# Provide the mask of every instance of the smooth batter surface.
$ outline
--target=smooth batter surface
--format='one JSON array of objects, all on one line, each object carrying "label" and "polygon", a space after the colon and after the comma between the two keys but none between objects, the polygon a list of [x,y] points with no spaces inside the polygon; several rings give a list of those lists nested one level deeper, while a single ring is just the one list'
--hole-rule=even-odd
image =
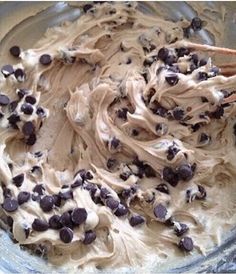
[{"label": "smooth batter surface", "polygon": [[[192,238],[195,251],[205,254],[215,244],[219,244],[223,234],[234,226],[236,220],[235,199],[235,141],[234,128],[236,108],[234,103],[221,107],[224,97],[233,92],[236,85],[236,77],[213,76],[211,61],[189,73],[193,52],[180,58],[175,62],[181,71],[177,73],[178,82],[171,86],[165,79],[174,73],[160,60],[156,60],[150,65],[144,66],[143,61],[152,59],[164,45],[175,56],[174,41],[183,39],[183,29],[188,22],[168,22],[156,17],[150,17],[136,10],[134,5],[117,4],[113,5],[107,4],[97,5],[74,23],[66,23],[61,27],[49,29],[43,38],[32,49],[21,52],[19,64],[13,69],[22,68],[26,75],[24,82],[18,82],[13,74],[7,77],[0,73],[0,91],[9,97],[11,102],[17,100],[18,104],[14,111],[9,106],[1,106],[3,116],[0,120],[0,173],[2,185],[0,192],[0,203],[4,203],[6,188],[10,190],[10,197],[17,199],[19,192],[26,191],[32,194],[30,199],[12,212],[3,211],[13,219],[12,235],[21,245],[45,245],[49,260],[56,264],[68,263],[72,266],[114,267],[143,265],[153,255],[158,262],[188,254],[179,250],[178,245],[184,235]],[[51,228],[41,233],[31,228],[36,217],[48,222],[51,216],[62,214],[78,207],[87,209],[87,220],[73,229],[73,240],[66,244],[60,239],[59,231]],[[187,180],[179,180],[177,185],[173,186],[162,178],[164,167],[171,167],[178,177],[179,168],[184,165],[192,168],[192,177]],[[39,202],[44,196],[67,192],[71,189],[73,197],[62,201],[60,206],[55,205],[51,211],[43,212]],[[123,216],[117,217],[106,204],[109,197],[123,204],[129,211]],[[26,121],[33,121],[37,139],[33,146],[26,145],[29,136],[22,133]],[[21,113],[22,105],[27,95],[32,95],[37,99],[31,115]],[[80,187],[70,188],[73,183],[82,179],[78,172],[81,168],[89,171],[90,176]],[[83,243],[86,230],[96,232],[96,238],[89,246]],[[186,224],[190,229],[179,238],[174,231],[180,222]],[[50,54],[53,60],[51,64],[46,66],[39,63],[41,54]],[[129,222],[132,216],[142,215],[144,223],[133,227]],[[13,113],[21,117],[16,129],[11,126],[8,119]],[[13,177],[24,173],[24,181],[19,188],[13,182]],[[160,218],[154,213],[159,204],[165,208],[165,216]],[[33,189],[42,184],[44,188],[42,194],[38,199]],[[180,120],[173,117],[176,107],[184,112]],[[163,183],[167,186],[169,194],[155,188]],[[199,72],[206,72],[210,77],[206,80],[199,79]],[[19,100],[18,91],[24,88],[28,94]],[[203,200],[198,185],[203,186],[207,194]],[[175,148],[174,158],[168,156],[169,147]],[[43,116],[35,113],[40,105],[44,111]],[[101,193],[104,188],[110,192],[106,198]],[[200,140],[203,133],[210,137],[204,141]],[[127,117],[118,111],[127,108]],[[171,226],[165,223],[171,216],[173,221]],[[91,184],[96,186],[91,192]]]}]

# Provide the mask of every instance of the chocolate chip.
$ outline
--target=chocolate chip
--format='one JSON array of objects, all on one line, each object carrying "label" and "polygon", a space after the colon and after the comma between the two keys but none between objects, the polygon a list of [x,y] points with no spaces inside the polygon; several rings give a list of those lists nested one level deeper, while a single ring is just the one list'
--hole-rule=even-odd
[{"label": "chocolate chip", "polygon": [[203,81],[208,79],[208,74],[205,72],[198,72],[198,80]]},{"label": "chocolate chip", "polygon": [[33,108],[31,105],[31,104],[26,103],[21,106],[21,110],[24,114],[29,115],[31,115],[32,114],[34,109]]},{"label": "chocolate chip", "polygon": [[174,219],[175,218],[171,217],[169,218],[165,221],[165,225],[170,226],[170,227],[174,225]]},{"label": "chocolate chip", "polygon": [[115,200],[115,199],[111,197],[105,200],[107,201],[105,202],[107,207],[108,207],[112,210],[115,210],[119,205],[119,201]]},{"label": "chocolate chip", "polygon": [[3,209],[8,212],[13,212],[17,210],[18,206],[18,204],[17,200],[16,200],[12,198],[8,197],[6,198],[5,198],[3,203],[2,206]]},{"label": "chocolate chip", "polygon": [[178,174],[177,174],[173,171],[171,167],[164,167],[163,172],[163,179],[166,181],[174,187],[178,184],[179,178],[178,179]]},{"label": "chocolate chip", "polygon": [[45,117],[45,112],[43,108],[42,107],[38,107],[36,111],[36,113],[39,117],[43,118],[41,117]]},{"label": "chocolate chip", "polygon": [[94,196],[97,190],[97,186],[95,184],[91,183],[89,183],[87,182],[84,187],[84,189],[88,190],[92,196]]},{"label": "chocolate chip", "polygon": [[191,26],[194,31],[199,31],[201,30],[203,25],[203,21],[198,17],[194,17],[191,22]]},{"label": "chocolate chip", "polygon": [[128,208],[122,204],[119,204],[118,207],[114,213],[117,217],[120,217],[126,215],[128,212]]},{"label": "chocolate chip", "polygon": [[0,106],[5,106],[9,104],[10,102],[10,101],[9,97],[3,94],[0,94]]},{"label": "chocolate chip", "polygon": [[87,218],[87,212],[85,208],[76,208],[72,211],[71,216],[71,218],[73,222],[75,225],[79,225],[85,222]]},{"label": "chocolate chip", "polygon": [[61,225],[60,218],[62,218],[58,215],[54,215],[50,217],[48,223],[49,221],[49,227],[52,229],[57,229],[55,230],[60,229],[62,228],[62,223]]},{"label": "chocolate chip", "polygon": [[115,137],[113,137],[111,141],[111,148],[113,149],[117,149],[118,148],[120,144],[120,140]]},{"label": "chocolate chip", "polygon": [[161,204],[157,204],[159,205],[155,206],[154,210],[154,214],[156,218],[161,219],[159,220],[165,219],[166,215],[167,215],[167,211],[166,207]]},{"label": "chocolate chip", "polygon": [[181,250],[189,252],[193,250],[193,242],[191,238],[189,237],[184,237],[180,240],[179,245],[179,247]]},{"label": "chocolate chip", "polygon": [[92,243],[96,238],[96,233],[94,231],[90,230],[88,231],[86,231],[84,237],[83,244],[88,245]]},{"label": "chocolate chip", "polygon": [[16,79],[20,82],[23,82],[25,79],[25,72],[20,68],[19,68],[15,70],[14,75]]},{"label": "chocolate chip", "polygon": [[90,171],[84,170],[86,169],[82,169],[76,172],[74,177],[75,177],[79,174],[83,181],[85,180],[89,180],[93,179],[93,176]]},{"label": "chocolate chip", "polygon": [[44,197],[40,199],[40,205],[41,209],[45,212],[48,212],[52,210],[54,205],[54,201],[53,196],[46,195],[45,197],[44,195]]},{"label": "chocolate chip", "polygon": [[36,220],[35,218],[32,224],[32,229],[36,231],[42,232],[47,230],[49,227],[48,223],[45,221],[41,219],[36,218]]},{"label": "chocolate chip", "polygon": [[138,136],[139,135],[139,131],[136,129],[132,129],[132,136]]},{"label": "chocolate chip", "polygon": [[19,98],[20,99],[21,99],[28,93],[26,89],[19,89],[17,92],[17,94]]},{"label": "chocolate chip", "polygon": [[103,202],[99,196],[91,196],[91,198],[95,204],[103,204]]},{"label": "chocolate chip", "polygon": [[178,121],[183,120],[185,114],[183,109],[179,107],[175,107],[173,111],[173,117]]},{"label": "chocolate chip", "polygon": [[131,64],[132,63],[132,59],[130,58],[128,58],[126,62],[126,64]]},{"label": "chocolate chip", "polygon": [[139,215],[135,215],[137,216],[132,216],[129,221],[130,225],[133,227],[144,223],[145,221],[144,217],[143,217]]},{"label": "chocolate chip", "polygon": [[169,85],[173,86],[177,84],[179,80],[177,75],[175,74],[170,74],[166,76],[165,79]]},{"label": "chocolate chip", "polygon": [[109,158],[107,162],[107,168],[109,169],[113,169],[117,164],[117,160],[112,158]]},{"label": "chocolate chip", "polygon": [[205,199],[207,195],[206,191],[204,187],[200,185],[198,185],[198,189],[199,193],[197,193],[196,198],[195,196],[196,200],[201,200]]},{"label": "chocolate chip", "polygon": [[15,186],[20,187],[21,187],[22,183],[23,185],[24,178],[24,174],[22,174],[24,173],[20,174],[12,178],[12,181]]},{"label": "chocolate chip", "polygon": [[205,133],[201,133],[199,140],[200,143],[205,143],[209,141],[210,139],[210,137]]},{"label": "chocolate chip", "polygon": [[0,110],[0,119],[4,117],[4,115]]},{"label": "chocolate chip", "polygon": [[29,121],[25,123],[22,128],[22,131],[24,135],[28,136],[34,133],[35,129],[34,124],[31,122]]},{"label": "chocolate chip", "polygon": [[83,185],[83,183],[82,179],[77,179],[71,186],[71,188],[74,188],[79,187]]},{"label": "chocolate chip", "polygon": [[29,95],[25,97],[25,101],[30,104],[33,105],[36,103],[36,98],[33,96]]},{"label": "chocolate chip", "polygon": [[9,105],[9,110],[10,112],[14,112],[18,105],[18,101],[14,100],[16,101],[12,101]]},{"label": "chocolate chip", "polygon": [[163,47],[164,48],[162,48],[159,50],[157,55],[158,59],[162,60],[164,63],[169,54],[169,50],[168,49]]},{"label": "chocolate chip", "polygon": [[42,176],[43,172],[41,167],[39,166],[33,166],[30,171],[32,173],[34,173],[34,175],[41,176]]},{"label": "chocolate chip", "polygon": [[22,191],[21,193],[20,191],[17,197],[18,203],[20,205],[24,203],[28,202],[28,201],[30,198],[30,193],[26,191]]},{"label": "chocolate chip", "polygon": [[74,199],[73,198],[73,192],[70,190],[69,190],[65,192],[59,192],[59,194],[62,200]]},{"label": "chocolate chip", "polygon": [[90,171],[86,171],[85,176],[84,174],[84,179],[87,180],[92,180],[93,178],[93,176],[91,172]]},{"label": "chocolate chip", "polygon": [[191,180],[193,176],[193,173],[190,165],[186,164],[181,165],[178,169],[178,175],[180,180],[187,181]]},{"label": "chocolate chip", "polygon": [[50,55],[48,54],[44,54],[40,56],[39,61],[42,65],[50,65],[52,61],[52,59]]},{"label": "chocolate chip", "polygon": [[129,179],[128,178],[131,176],[131,172],[127,172],[129,171],[125,172],[124,172],[120,174],[120,178],[125,181]]},{"label": "chocolate chip", "polygon": [[167,185],[164,183],[162,183],[158,185],[155,189],[159,191],[160,192],[167,194],[169,194],[169,190]]},{"label": "chocolate chip", "polygon": [[176,50],[178,58],[179,57],[183,57],[185,55],[189,55],[190,51],[188,48],[180,47],[182,48],[177,48]]},{"label": "chocolate chip", "polygon": [[60,220],[60,224],[61,222],[62,226],[71,227],[69,228],[73,229],[73,223],[71,217],[71,213],[72,212],[69,211],[65,212],[61,215]]},{"label": "chocolate chip", "polygon": [[14,70],[12,65],[4,65],[1,69],[2,74],[6,77],[7,77],[14,73]]},{"label": "chocolate chip", "polygon": [[156,173],[154,169],[152,167],[147,164],[146,163],[143,167],[144,169],[144,173],[147,178],[151,178],[156,177]]},{"label": "chocolate chip", "polygon": [[144,170],[145,172],[144,166],[145,165],[141,166],[138,166],[138,173],[134,175],[136,175],[140,178],[143,178],[145,174]]},{"label": "chocolate chip", "polygon": [[224,108],[221,106],[217,106],[217,109],[209,115],[211,116],[209,117],[216,119],[220,119],[224,114]]},{"label": "chocolate chip", "polygon": [[33,166],[31,170],[32,171],[30,172],[35,174],[33,175],[42,176],[42,170],[40,166]]},{"label": "chocolate chip", "polygon": [[39,195],[43,195],[45,190],[44,186],[42,184],[38,184],[33,188],[33,192],[35,192],[39,194]]},{"label": "chocolate chip", "polygon": [[162,117],[165,117],[167,113],[167,110],[161,106],[158,105],[154,110],[153,108],[153,113]]},{"label": "chocolate chip", "polygon": [[209,102],[207,98],[203,96],[202,95],[201,100],[203,103],[208,102]]},{"label": "chocolate chip", "polygon": [[78,175],[80,175],[80,176],[84,182],[85,178],[86,170],[85,169],[81,169],[79,170],[75,173],[74,178]]},{"label": "chocolate chip", "polygon": [[175,156],[180,150],[181,149],[177,148],[174,144],[170,146],[169,145],[167,152],[167,160],[171,161],[172,160],[173,160]]},{"label": "chocolate chip", "polygon": [[139,157],[135,157],[132,163],[137,166],[139,167],[143,167],[144,164],[142,160],[141,162],[138,158]]},{"label": "chocolate chip", "polygon": [[120,119],[127,120],[127,116],[128,108],[122,108],[117,111],[117,115]]},{"label": "chocolate chip", "polygon": [[100,191],[100,197],[103,199],[105,199],[109,196],[110,192],[109,190],[103,187],[102,187]]},{"label": "chocolate chip", "polygon": [[200,129],[201,125],[200,123],[196,123],[196,124],[191,126],[191,127],[193,131],[194,132],[195,132]]},{"label": "chocolate chip", "polygon": [[93,5],[89,4],[87,4],[83,6],[83,10],[85,14],[86,13],[91,9],[93,8]]},{"label": "chocolate chip", "polygon": [[199,62],[199,66],[202,67],[200,66],[205,66],[207,64],[207,60],[206,59],[201,59]]},{"label": "chocolate chip", "polygon": [[62,242],[66,243],[70,243],[72,241],[73,237],[73,231],[68,227],[64,227],[62,228],[61,228],[59,233],[60,237],[60,238],[62,241]]},{"label": "chocolate chip", "polygon": [[35,134],[33,132],[33,135],[32,133],[26,141],[26,144],[30,146],[34,145],[35,144],[37,139]]},{"label": "chocolate chip", "polygon": [[186,224],[180,223],[178,223],[174,225],[174,230],[177,236],[179,237],[186,233],[189,229],[189,228]]},{"label": "chocolate chip", "polygon": [[16,46],[12,46],[9,50],[10,54],[15,57],[19,57],[21,52],[20,47],[15,45]]}]

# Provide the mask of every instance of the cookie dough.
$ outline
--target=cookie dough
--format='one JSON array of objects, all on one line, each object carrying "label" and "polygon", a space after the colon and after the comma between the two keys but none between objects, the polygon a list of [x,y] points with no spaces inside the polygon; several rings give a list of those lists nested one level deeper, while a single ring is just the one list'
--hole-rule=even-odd
[{"label": "cookie dough", "polygon": [[6,64],[0,70],[0,176],[1,180],[0,199],[4,220],[8,223],[13,237],[19,244],[32,248],[42,249],[53,264],[67,264],[74,267],[90,266],[99,268],[108,267],[136,266],[149,262],[151,257],[160,263],[195,252],[205,254],[222,241],[224,234],[235,226],[236,216],[235,204],[236,200],[235,122],[236,108],[235,102],[224,102],[235,90],[236,76],[224,77],[206,54],[209,49],[188,42],[192,34],[204,27],[204,23],[197,17],[190,21],[171,22],[139,11],[136,3],[111,3],[84,5],[84,14],[75,22],[66,22],[61,26],[48,29],[43,38],[39,40],[33,49],[22,49],[16,45],[11,46],[9,53],[20,60],[17,65]]}]

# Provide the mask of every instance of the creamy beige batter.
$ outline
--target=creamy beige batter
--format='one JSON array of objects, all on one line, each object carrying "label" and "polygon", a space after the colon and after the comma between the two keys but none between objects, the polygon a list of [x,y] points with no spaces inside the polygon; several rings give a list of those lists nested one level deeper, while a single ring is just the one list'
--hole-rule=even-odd
[{"label": "creamy beige batter", "polygon": [[[36,185],[43,184],[44,188],[41,200],[44,196],[73,191],[73,199],[68,199],[48,212],[44,212],[40,206],[39,198],[32,197],[13,212],[3,211],[13,219],[12,234],[20,244],[32,247],[39,244],[45,246],[49,260],[56,264],[68,264],[75,267],[79,266],[114,267],[142,265],[152,257],[159,262],[189,254],[179,249],[178,245],[182,237],[191,237],[195,251],[205,254],[216,244],[220,244],[223,234],[234,227],[236,219],[235,198],[236,186],[235,181],[236,172],[234,127],[236,111],[235,102],[224,107],[224,115],[216,118],[225,97],[236,89],[236,75],[228,78],[221,75],[213,77],[211,60],[189,73],[193,51],[175,61],[180,70],[177,83],[171,86],[165,78],[173,74],[161,60],[156,60],[149,66],[144,66],[143,61],[152,59],[164,45],[174,55],[177,46],[185,45],[182,27],[186,26],[187,22],[168,22],[160,18],[144,14],[137,10],[135,5],[117,4],[96,5],[76,22],[50,29],[34,48],[21,51],[19,63],[13,69],[22,68],[27,76],[20,83],[13,74],[7,77],[0,73],[0,91],[9,97],[11,102],[17,100],[18,104],[14,111],[8,106],[1,106],[3,116],[0,120],[0,174],[2,185],[0,189],[0,203],[4,204],[6,188],[10,190],[12,199],[17,199],[19,192],[25,191],[32,193]],[[87,209],[87,219],[81,225],[73,227],[73,240],[66,244],[60,239],[59,230],[49,228],[41,233],[32,228],[35,217],[48,222],[52,215],[60,215],[77,207]],[[163,178],[164,167],[170,167],[177,172],[184,166],[192,167],[192,179],[179,181],[174,187]],[[130,212],[118,218],[106,204],[108,199],[98,200],[104,187],[110,192],[108,196],[125,205]],[[28,136],[22,133],[24,124],[30,121],[34,124],[37,140],[32,146],[26,145]],[[36,99],[31,116],[21,111],[25,98],[32,94]],[[91,176],[82,186],[71,188],[72,184],[82,177],[76,172],[85,168]],[[89,245],[84,244],[85,232],[91,230],[96,233],[96,239]],[[9,125],[9,118],[12,113],[21,115],[16,129]],[[132,216],[141,215],[145,222],[133,227],[129,223]],[[184,235],[178,237],[175,232],[181,222],[190,228]],[[48,65],[39,64],[41,54],[49,54],[52,58],[52,63]],[[19,188],[13,182],[13,177],[24,173],[24,181]],[[165,208],[164,218],[159,218],[154,210],[159,204]],[[167,110],[165,117],[153,113],[158,104]],[[184,112],[181,122],[173,117],[176,107]],[[140,177],[137,163],[137,157],[147,169]],[[177,154],[167,159],[169,147],[175,146]],[[169,194],[155,189],[161,183],[167,186]],[[199,81],[199,72],[205,72],[210,76],[207,80]],[[127,117],[118,116],[121,108],[128,108]],[[28,94],[19,100],[18,91],[24,88]],[[44,115],[37,115],[36,108],[43,107]],[[204,199],[198,184],[205,189],[207,195]],[[95,184],[95,195],[87,189]],[[125,199],[124,190],[134,193]],[[202,142],[201,134],[205,134],[209,137]],[[194,131],[193,126],[200,123],[200,128]],[[39,167],[35,172],[34,165]]]}]

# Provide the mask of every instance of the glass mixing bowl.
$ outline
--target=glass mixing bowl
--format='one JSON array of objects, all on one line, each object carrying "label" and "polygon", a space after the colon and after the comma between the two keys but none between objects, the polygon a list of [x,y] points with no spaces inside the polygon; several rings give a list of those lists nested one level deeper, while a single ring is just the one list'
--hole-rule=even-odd
[{"label": "glass mixing bowl", "polygon": [[[9,58],[8,50],[10,45],[16,44],[26,49],[31,47],[43,34],[47,28],[57,25],[67,20],[72,21],[78,19],[80,15],[80,7],[84,2],[30,2],[4,2],[0,3],[0,65],[4,64]],[[236,48],[236,2],[155,2],[157,9],[154,11],[147,2],[139,2],[139,8],[148,13],[159,13],[166,14],[167,19],[178,20],[183,17],[189,20],[196,15],[195,8],[199,7],[209,21],[224,15],[225,32],[221,34],[220,46]],[[160,272],[165,273],[204,272],[227,272],[236,273],[236,231],[232,231],[224,240],[223,243],[205,256],[199,255],[191,256],[187,256],[180,261],[169,265],[153,265],[152,273]],[[49,264],[44,258],[30,254],[29,250],[25,250],[11,240],[8,233],[4,229],[0,230],[0,273],[68,273],[68,269],[62,267],[58,268]],[[198,37],[203,43],[211,44],[215,43],[214,37],[207,31],[203,30],[199,32]],[[113,270],[98,270],[104,273],[123,273],[122,270]],[[127,268],[123,272],[130,273],[135,273],[135,269]],[[10,63],[14,63],[13,59]]]}]

